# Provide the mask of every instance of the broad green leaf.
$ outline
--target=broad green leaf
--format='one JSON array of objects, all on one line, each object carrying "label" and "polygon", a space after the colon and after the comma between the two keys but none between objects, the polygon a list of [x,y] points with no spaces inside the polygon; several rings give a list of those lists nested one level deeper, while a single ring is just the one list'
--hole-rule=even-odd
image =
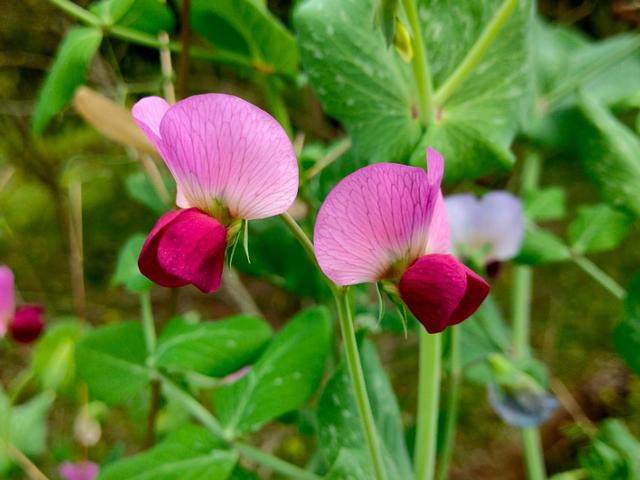
[{"label": "broad green leaf", "polygon": [[375,477],[371,467],[371,461],[366,450],[349,448],[341,448],[333,464],[324,478],[326,480],[342,480],[346,479],[355,480],[367,480]]},{"label": "broad green leaf", "polygon": [[116,25],[133,28],[132,29],[155,35],[159,34],[161,31],[172,32],[175,27],[175,20],[173,14],[166,1],[160,0],[102,0],[91,6],[90,11],[96,14],[105,22],[110,25]]},{"label": "broad green leaf", "polygon": [[569,225],[568,234],[571,247],[574,252],[581,254],[589,252],[600,252],[614,249],[621,243],[630,230],[634,222],[634,217],[624,211],[612,207],[606,204],[579,207],[575,220]]},{"label": "broad green leaf", "polygon": [[[406,161],[411,154],[413,164],[424,166],[425,146],[430,145],[441,151],[447,160],[446,178],[450,181],[466,178],[474,178],[497,168],[509,168],[515,159],[508,148],[520,122],[530,107],[532,84],[527,53],[527,29],[532,14],[531,1],[521,1],[476,66],[453,93],[439,105],[435,105],[435,117],[426,132],[421,124],[416,90],[410,66],[403,62],[395,50],[386,47],[382,31],[371,28],[375,10],[373,0],[311,0],[302,4],[295,14],[295,23],[300,40],[302,60],[311,83],[328,113],[342,122],[352,138],[356,153],[371,162],[386,161]],[[440,0],[419,3],[419,13],[436,90],[443,85],[476,41],[501,4],[498,0],[459,3]]]},{"label": "broad green leaf", "polygon": [[251,368],[248,374],[232,384],[223,386],[216,392],[215,401],[216,410],[225,429],[231,432],[240,433],[257,429],[266,422],[303,405],[315,391],[322,377],[329,348],[330,336],[330,324],[328,311],[324,308],[318,307],[305,310],[294,317],[278,334],[261,357]]},{"label": "broad green leaf", "polygon": [[528,192],[524,201],[524,208],[526,216],[532,220],[557,220],[563,218],[565,214],[565,191],[560,187],[549,187]]},{"label": "broad green leaf", "polygon": [[597,436],[589,447],[579,455],[580,465],[586,470],[589,477],[598,480],[616,479],[625,480],[634,480],[640,477],[640,443],[630,432],[622,421],[615,419],[608,419],[601,425]]},{"label": "broad green leaf", "polygon": [[141,325],[137,322],[123,322],[97,328],[91,332],[76,345],[76,363],[79,375],[88,385],[91,398],[103,401],[108,404],[113,405],[123,403],[145,388],[150,378],[150,373],[145,364],[146,348]]},{"label": "broad green leaf", "polygon": [[484,384],[491,380],[491,373],[485,360],[491,353],[506,353],[510,347],[510,329],[506,324],[498,306],[493,296],[489,296],[483,303],[472,317],[455,328],[459,329],[461,364],[466,378],[475,383]]},{"label": "broad green leaf", "polygon": [[35,374],[44,389],[50,389],[58,391],[66,389],[75,379],[75,347],[83,332],[82,325],[76,320],[58,321],[46,330],[43,336],[36,345],[33,356],[32,367]]},{"label": "broad green leaf", "polygon": [[585,123],[583,132],[577,144],[584,167],[598,188],[603,198],[609,203],[615,206],[623,207],[635,215],[640,216],[640,154],[640,140],[634,132],[620,122],[603,106],[590,97],[582,96],[579,105]]},{"label": "broad green leaf", "polygon": [[[126,190],[130,197],[148,208],[153,212],[159,215],[164,214],[169,208],[159,195],[154,187],[151,183],[147,175],[140,171],[129,175],[126,180]],[[163,176],[163,182],[172,199],[175,195],[175,183],[169,176]]]},{"label": "broad green leaf", "polygon": [[[322,455],[329,465],[335,465],[332,469],[334,477],[328,478],[342,478],[336,472],[347,466],[340,457],[344,456],[353,459],[354,465],[353,475],[358,479],[366,479],[373,478],[373,474],[356,404],[352,384],[346,365],[342,364],[336,371],[326,386],[318,404],[319,443]],[[369,399],[377,429],[382,445],[386,470],[389,478],[411,478],[411,465],[404,438],[399,408],[393,390],[376,353],[374,346],[368,342],[362,342],[360,353]],[[355,474],[360,470],[361,476]]]},{"label": "broad green leaf", "polygon": [[101,43],[102,33],[100,29],[87,27],[75,27],[70,29],[61,44],[51,67],[38,95],[32,121],[32,128],[35,134],[41,134],[51,118],[65,108],[70,102],[77,87],[84,83],[91,59]]},{"label": "broad green leaf", "polygon": [[135,293],[141,293],[150,290],[153,284],[150,280],[143,276],[138,267],[138,258],[146,238],[144,234],[135,234],[129,238],[121,248],[118,257],[114,274],[111,281],[113,286],[122,285],[130,292]]},{"label": "broad green leaf", "polygon": [[526,229],[524,241],[519,254],[514,260],[518,263],[522,264],[533,265],[565,261],[571,258],[571,251],[559,238],[550,232],[539,227],[533,224],[529,224]]},{"label": "broad green leaf", "polygon": [[626,363],[636,374],[640,375],[640,274],[636,274],[627,288],[623,318],[614,331],[613,340],[616,351]]},{"label": "broad green leaf", "polygon": [[46,449],[47,417],[55,397],[51,391],[44,391],[23,404],[12,406],[3,389],[0,386],[0,474],[8,470],[15,460],[14,456],[5,451],[4,442],[12,444],[25,455],[38,455],[44,453]]},{"label": "broad green leaf", "polygon": [[188,425],[173,433],[159,444],[147,451],[118,461],[109,465],[100,472],[98,480],[195,480],[208,479],[223,480],[228,479],[236,464],[238,459],[238,454],[232,451],[224,449],[223,445],[208,432],[200,427]]},{"label": "broad green leaf", "polygon": [[293,77],[297,74],[298,54],[295,38],[266,7],[250,0],[191,0],[191,21],[194,29],[215,46],[219,47],[249,56],[260,70],[267,72],[279,72]]},{"label": "broad green leaf", "polygon": [[154,357],[157,366],[171,370],[193,371],[206,375],[221,377],[236,371],[254,360],[268,343],[272,335],[271,329],[265,321],[249,316],[241,315],[223,320],[193,324],[179,318],[174,320],[167,325],[160,335]]}]

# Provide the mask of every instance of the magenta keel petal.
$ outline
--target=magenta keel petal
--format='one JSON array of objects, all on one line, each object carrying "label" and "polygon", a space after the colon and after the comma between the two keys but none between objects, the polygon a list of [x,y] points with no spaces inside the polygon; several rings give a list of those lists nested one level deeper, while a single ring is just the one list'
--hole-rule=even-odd
[{"label": "magenta keel petal", "polygon": [[162,286],[173,288],[192,284],[205,293],[212,293],[219,288],[223,269],[226,246],[227,229],[215,219],[194,208],[167,213],[161,217],[147,239],[142,249],[138,263],[141,272],[153,281]]},{"label": "magenta keel petal", "polygon": [[442,331],[447,327],[461,322],[473,314],[489,293],[489,286],[484,280],[458,261],[452,255],[433,254],[421,257],[410,267],[406,270],[399,282],[400,295],[407,306],[429,333],[437,333]]},{"label": "magenta keel petal", "polygon": [[38,305],[25,305],[16,309],[15,315],[13,320],[8,327],[12,338],[19,343],[29,344],[36,340],[40,335],[44,328],[44,311],[42,307]]}]

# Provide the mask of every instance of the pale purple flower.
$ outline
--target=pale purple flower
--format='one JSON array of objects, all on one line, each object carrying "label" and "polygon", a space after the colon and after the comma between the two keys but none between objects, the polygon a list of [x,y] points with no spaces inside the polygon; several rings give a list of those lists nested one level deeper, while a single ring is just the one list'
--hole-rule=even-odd
[{"label": "pale purple flower", "polygon": [[488,294],[489,286],[484,280],[449,254],[449,230],[440,185],[444,168],[443,157],[433,149],[427,149],[428,172],[420,168],[388,163],[381,163],[362,168],[342,180],[329,194],[318,213],[314,235],[314,248],[321,269],[336,284],[343,286],[367,282],[387,281],[397,284],[399,295],[418,320],[432,333],[438,332],[467,318],[474,312]]},{"label": "pale purple flower", "polygon": [[92,462],[84,461],[82,462],[73,463],[67,462],[63,463],[59,468],[59,473],[63,480],[95,480],[99,472],[99,466]]},{"label": "pale purple flower", "polygon": [[518,254],[524,237],[524,220],[522,204],[519,198],[506,191],[495,191],[485,194],[480,200],[474,194],[459,194],[448,196],[445,201],[451,232],[453,248],[457,255],[462,258],[471,258],[482,266],[497,262],[509,260]]},{"label": "pale purple flower", "polygon": [[137,123],[159,152],[176,181],[177,189],[176,205],[183,210],[166,213],[157,223],[143,247],[139,261],[140,271],[158,284],[169,287],[177,287],[192,284],[205,292],[212,292],[219,288],[228,236],[228,229],[235,221],[265,218],[283,213],[290,207],[296,197],[298,185],[298,165],[291,142],[279,123],[263,110],[237,97],[221,94],[206,94],[189,97],[171,106],[160,97],[148,97],[141,100],[133,107],[132,114]]}]

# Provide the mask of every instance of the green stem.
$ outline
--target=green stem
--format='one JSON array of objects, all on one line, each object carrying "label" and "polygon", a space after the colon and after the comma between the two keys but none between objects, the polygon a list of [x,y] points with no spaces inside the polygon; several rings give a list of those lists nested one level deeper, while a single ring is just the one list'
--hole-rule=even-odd
[{"label": "green stem", "polygon": [[542,448],[539,430],[534,427],[529,427],[521,429],[524,452],[525,452],[525,464],[529,480],[542,480],[546,479],[546,473]]},{"label": "green stem", "polygon": [[386,475],[379,440],[368,396],[363,372],[358,351],[348,295],[348,288],[341,289],[336,299],[345,352],[345,357],[350,375],[352,379],[357,406],[363,428],[368,449],[371,456],[375,478],[379,480],[386,480]]},{"label": "green stem", "polygon": [[437,434],[441,368],[441,334],[430,334],[420,327],[420,346],[417,424],[414,459],[415,480],[430,480],[434,478],[436,458]]},{"label": "green stem", "polygon": [[[157,49],[164,47],[175,53],[179,53],[182,49],[180,43],[172,42],[165,44],[156,37],[127,27],[106,24],[101,18],[69,0],[48,0],[54,5],[75,18],[87,24],[101,29],[109,36],[147,47]],[[256,64],[251,58],[231,52],[219,49],[215,50],[192,46],[189,51],[191,57],[233,65],[252,68],[263,73],[270,73],[263,64]]]},{"label": "green stem", "polygon": [[[315,254],[313,244],[306,234],[289,213],[285,212],[280,217],[294,236],[305,250],[307,254],[314,264],[319,268]],[[335,284],[327,279],[327,282],[331,284],[335,288]]]},{"label": "green stem", "polygon": [[456,433],[456,426],[458,417],[459,403],[459,398],[462,370],[461,371],[459,336],[459,327],[453,326],[449,329],[450,335],[450,378],[448,384],[446,419],[444,437],[444,444],[440,459],[441,459],[437,478],[440,480],[446,480],[448,477],[448,472],[453,450]]},{"label": "green stem", "polygon": [[488,49],[511,14],[518,4],[518,0],[504,0],[499,8],[485,27],[479,38],[456,69],[440,88],[436,91],[435,98],[435,102],[436,106],[442,106],[448,99],[461,85],[472,72],[479,63],[487,49]]},{"label": "green stem", "polygon": [[[530,323],[533,273],[531,267],[525,266],[517,266],[514,270],[514,276],[512,294],[512,328],[514,356],[517,359],[523,359],[530,355]],[[543,451],[538,429],[534,427],[521,428],[526,473],[529,480],[546,480],[546,473]],[[524,195],[537,187],[542,167],[540,156],[534,150],[526,153],[521,182],[521,193]]]},{"label": "green stem", "polygon": [[575,256],[573,259],[574,263],[589,275],[618,299],[621,300],[625,297],[626,293],[625,289],[621,286],[612,278],[589,259],[582,256]]},{"label": "green stem", "polygon": [[529,356],[529,335],[530,313],[531,294],[532,284],[532,272],[530,267],[526,266],[516,266],[514,269],[514,277],[512,293],[512,310],[513,323],[512,328],[514,356],[517,358],[523,358]]},{"label": "green stem", "polygon": [[412,60],[412,65],[414,76],[416,83],[420,102],[419,109],[423,123],[427,126],[432,120],[434,115],[432,99],[433,93],[433,88],[432,79],[430,74],[428,61],[415,1],[413,0],[403,0],[403,6],[413,34],[413,42],[414,52]]},{"label": "green stem", "polygon": [[309,471],[300,468],[271,455],[267,454],[260,450],[250,445],[238,442],[232,444],[236,450],[245,457],[258,463],[274,471],[296,480],[319,480],[322,478]]},{"label": "green stem", "polygon": [[156,337],[155,326],[151,302],[150,294],[148,291],[140,294],[141,313],[146,347],[149,356],[151,356],[155,350],[156,342]]}]

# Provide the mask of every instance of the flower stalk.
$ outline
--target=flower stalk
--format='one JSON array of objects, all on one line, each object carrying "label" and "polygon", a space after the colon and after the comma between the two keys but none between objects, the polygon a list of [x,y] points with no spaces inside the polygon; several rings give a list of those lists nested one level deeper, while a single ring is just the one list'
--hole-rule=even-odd
[{"label": "flower stalk", "polygon": [[420,329],[419,338],[419,373],[417,425],[414,460],[415,480],[430,480],[434,478],[436,458],[437,434],[441,370],[441,334],[428,334],[425,330]]}]

